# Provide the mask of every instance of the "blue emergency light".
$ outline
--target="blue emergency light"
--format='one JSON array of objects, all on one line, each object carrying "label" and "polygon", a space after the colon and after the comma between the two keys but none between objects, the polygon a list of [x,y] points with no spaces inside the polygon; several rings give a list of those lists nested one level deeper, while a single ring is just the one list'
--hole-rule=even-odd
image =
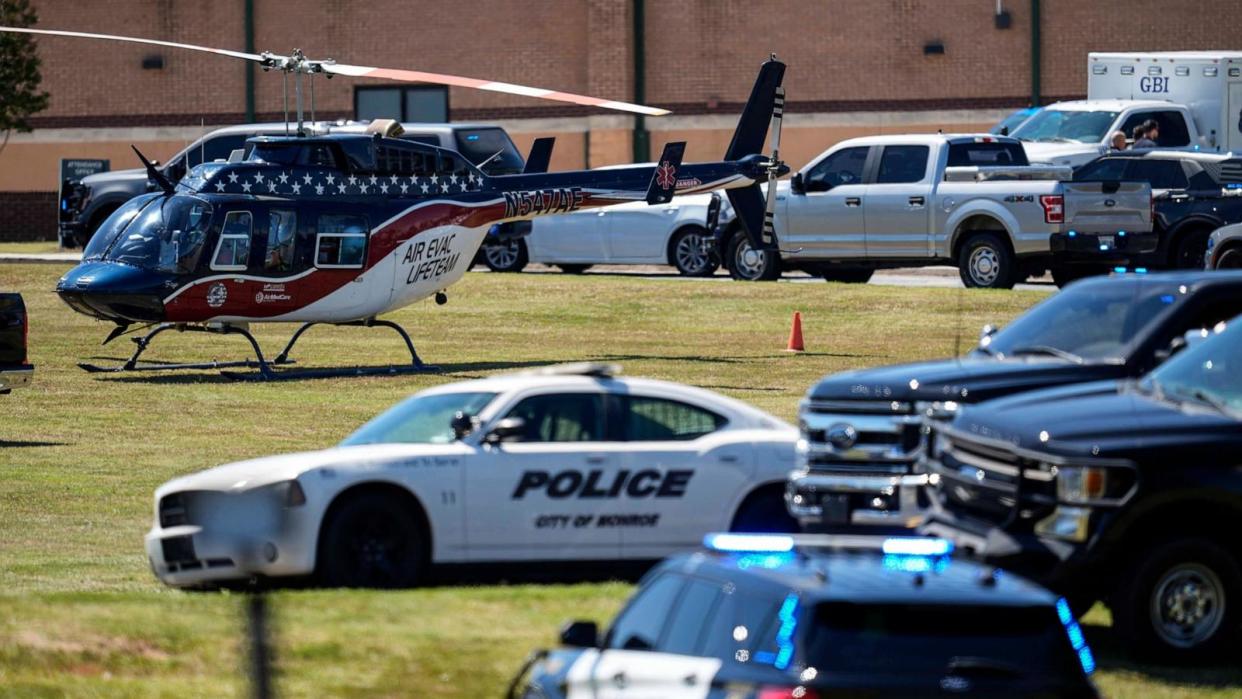
[{"label": "blue emergency light", "polygon": [[759,553],[766,552],[775,553],[792,551],[794,547],[794,539],[789,536],[775,535],[714,533],[706,535],[703,542],[705,547],[712,550],[727,552],[736,552]]},{"label": "blue emergency light", "polygon": [[902,537],[894,537],[885,539],[882,545],[882,553],[890,555],[932,556],[945,556],[951,554],[954,549],[953,543],[949,540],[937,538]]}]

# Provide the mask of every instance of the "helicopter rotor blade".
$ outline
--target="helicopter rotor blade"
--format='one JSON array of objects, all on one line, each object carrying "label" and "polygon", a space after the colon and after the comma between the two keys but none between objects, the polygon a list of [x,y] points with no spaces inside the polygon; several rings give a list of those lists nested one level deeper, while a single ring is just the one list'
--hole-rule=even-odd
[{"label": "helicopter rotor blade", "polygon": [[254,61],[268,67],[305,72],[322,72],[329,75],[378,78],[402,82],[428,83],[484,90],[535,98],[576,104],[584,106],[655,116],[670,114],[669,110],[565,92],[510,83],[428,72],[341,64],[330,61],[307,60],[300,54],[293,58],[267,53],[261,55],[189,44],[115,35],[59,30],[47,30],[0,26],[0,32],[108,40],[185,49]]},{"label": "helicopter rotor blade", "polygon": [[210,53],[259,62],[266,62],[265,57],[261,55],[229,50],[157,40],[123,36],[60,30],[49,30],[0,26],[0,32],[4,32],[107,40],[178,48]]},{"label": "helicopter rotor blade", "polygon": [[372,77],[404,82],[429,83],[491,91],[607,109],[661,117],[671,112],[665,109],[540,88],[497,81],[491,81],[459,76],[419,71],[370,67],[336,63],[321,63],[323,72],[353,77]]}]

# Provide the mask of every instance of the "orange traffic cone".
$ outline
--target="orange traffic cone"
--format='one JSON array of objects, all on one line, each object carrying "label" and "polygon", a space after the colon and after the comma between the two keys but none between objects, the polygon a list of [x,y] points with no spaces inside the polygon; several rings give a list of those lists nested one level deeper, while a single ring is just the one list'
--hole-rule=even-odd
[{"label": "orange traffic cone", "polygon": [[805,350],[802,331],[801,316],[800,312],[795,311],[793,315],[792,326],[787,345],[786,351],[795,352],[802,352]]}]

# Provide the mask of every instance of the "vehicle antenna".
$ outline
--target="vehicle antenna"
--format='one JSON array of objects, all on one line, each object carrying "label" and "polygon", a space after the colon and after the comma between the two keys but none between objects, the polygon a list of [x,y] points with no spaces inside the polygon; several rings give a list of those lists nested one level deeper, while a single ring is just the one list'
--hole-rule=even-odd
[{"label": "vehicle antenna", "polygon": [[314,79],[315,75],[312,71],[309,75],[310,103],[310,120],[312,124],[316,121],[315,112],[315,102]]},{"label": "vehicle antenna", "polygon": [[205,125],[205,118],[200,115],[200,164],[205,163],[205,138],[206,134]]},{"label": "vehicle antenna", "polygon": [[284,116],[285,136],[289,135],[288,91],[288,72],[282,70],[283,91],[283,104]]}]

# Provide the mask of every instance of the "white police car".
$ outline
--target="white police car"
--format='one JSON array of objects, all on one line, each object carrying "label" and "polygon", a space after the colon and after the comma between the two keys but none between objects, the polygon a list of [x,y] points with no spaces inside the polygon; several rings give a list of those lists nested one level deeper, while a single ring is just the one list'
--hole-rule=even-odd
[{"label": "white police car", "polygon": [[321,584],[384,587],[414,585],[430,564],[519,561],[654,559],[697,544],[709,531],[793,531],[794,523],[785,512],[782,489],[793,462],[797,430],[773,416],[719,394],[670,382],[616,377],[614,367],[580,364],[451,384],[417,393],[361,427],[338,447],[229,464],[170,481],[155,491],[155,522],[145,541],[153,572],[168,585],[187,586],[251,578],[316,574]]}]

